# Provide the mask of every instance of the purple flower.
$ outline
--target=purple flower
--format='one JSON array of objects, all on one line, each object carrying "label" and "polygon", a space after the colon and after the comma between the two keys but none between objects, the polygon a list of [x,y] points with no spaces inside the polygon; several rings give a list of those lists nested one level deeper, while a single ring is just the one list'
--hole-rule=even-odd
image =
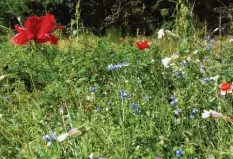
[{"label": "purple flower", "polygon": [[176,156],[179,157],[181,157],[183,155],[183,151],[180,149],[179,148],[176,152]]},{"label": "purple flower", "polygon": [[118,91],[118,93],[122,99],[126,98],[128,95],[129,94],[125,91],[121,90],[122,91]]},{"label": "purple flower", "polygon": [[95,92],[96,90],[96,88],[95,87],[91,87],[89,90],[92,92]]},{"label": "purple flower", "polygon": [[194,114],[198,112],[198,108],[194,107],[192,110],[193,115]]},{"label": "purple flower", "polygon": [[133,108],[133,113],[135,113],[139,112],[138,105],[137,103],[133,102],[131,105],[132,110]]},{"label": "purple flower", "polygon": [[180,72],[176,71],[175,73],[174,71],[174,76],[177,77],[181,77],[185,78],[185,72]]},{"label": "purple flower", "polygon": [[115,64],[111,64],[107,66],[107,69],[110,71],[114,71],[122,67],[125,67],[130,65],[126,62],[122,62],[124,63],[120,63],[113,65]]},{"label": "purple flower", "polygon": [[185,60],[181,63],[182,66],[187,67],[188,66],[188,62],[189,61]]},{"label": "purple flower", "polygon": [[175,99],[174,95],[170,95],[169,99],[172,100],[174,100]]},{"label": "purple flower", "polygon": [[186,75],[185,72],[181,72],[181,77],[185,78]]},{"label": "purple flower", "polygon": [[207,83],[213,81],[213,79],[206,77],[208,78],[204,78],[203,81],[203,83]]},{"label": "purple flower", "polygon": [[175,106],[178,102],[178,100],[176,98],[174,101],[173,99],[170,103],[171,106]]},{"label": "purple flower", "polygon": [[175,106],[178,102],[178,99],[175,98],[174,95],[171,95],[169,99],[169,102],[171,106]]},{"label": "purple flower", "polygon": [[42,139],[48,142],[50,142],[54,140],[56,140],[55,133],[51,131],[48,132],[50,133],[44,136],[42,136]]}]

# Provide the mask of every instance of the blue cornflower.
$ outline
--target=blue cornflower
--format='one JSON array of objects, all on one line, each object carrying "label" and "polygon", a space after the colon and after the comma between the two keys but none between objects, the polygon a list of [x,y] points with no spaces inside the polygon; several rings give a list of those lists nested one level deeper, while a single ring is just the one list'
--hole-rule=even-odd
[{"label": "blue cornflower", "polygon": [[187,67],[188,66],[188,62],[189,61],[185,60],[181,63],[182,66]]},{"label": "blue cornflower", "polygon": [[118,92],[118,93],[122,99],[126,98],[128,95],[129,94],[125,91],[121,91],[123,90],[119,91]]},{"label": "blue cornflower", "polygon": [[125,67],[130,65],[126,62],[122,62],[124,63],[120,63],[113,65],[115,64],[111,64],[107,66],[107,69],[110,71],[114,71],[122,67]]},{"label": "blue cornflower", "polygon": [[198,111],[198,108],[194,107],[192,110],[192,112],[189,117],[192,119],[196,118],[195,117],[195,115]]},{"label": "blue cornflower", "polygon": [[193,112],[194,114],[198,112],[198,108],[194,107],[192,110],[192,114]]},{"label": "blue cornflower", "polygon": [[175,106],[178,102],[178,99],[175,98],[174,95],[171,95],[169,98],[169,102],[171,106]]},{"label": "blue cornflower", "polygon": [[56,140],[55,133],[51,131],[48,132],[50,133],[42,137],[42,139],[48,142],[54,140]]},{"label": "blue cornflower", "polygon": [[139,112],[138,105],[137,103],[133,102],[131,105],[132,110],[133,108],[133,113],[135,113]]},{"label": "blue cornflower", "polygon": [[175,100],[175,99],[174,95],[170,95],[169,99],[171,100]]},{"label": "blue cornflower", "polygon": [[176,152],[176,156],[179,157],[181,157],[183,155],[183,151],[180,149],[179,148]]},{"label": "blue cornflower", "polygon": [[185,72],[180,72],[176,71],[175,73],[174,71],[174,76],[177,77],[181,77],[185,78]]},{"label": "blue cornflower", "polygon": [[137,109],[138,104],[134,102],[133,102],[131,106],[131,108],[135,109],[136,107]]},{"label": "blue cornflower", "polygon": [[213,79],[206,77],[208,78],[204,78],[203,81],[203,83],[207,83],[213,81]]},{"label": "blue cornflower", "polygon": [[185,78],[186,75],[185,72],[181,72],[181,77]]},{"label": "blue cornflower", "polygon": [[139,111],[139,109],[137,108],[135,109],[133,109],[133,113],[138,113]]},{"label": "blue cornflower", "polygon": [[92,92],[95,92],[96,90],[96,88],[95,87],[91,87],[89,90]]},{"label": "blue cornflower", "polygon": [[53,131],[49,131],[49,134],[42,136],[42,139],[46,141],[47,141],[47,146],[50,146],[53,140],[56,140],[56,137],[54,132]]},{"label": "blue cornflower", "polygon": [[107,66],[107,69],[111,71],[117,70],[119,68],[115,65],[111,64]]},{"label": "blue cornflower", "polygon": [[178,102],[178,100],[176,99],[171,101],[170,100],[170,105],[173,106],[175,106]]}]

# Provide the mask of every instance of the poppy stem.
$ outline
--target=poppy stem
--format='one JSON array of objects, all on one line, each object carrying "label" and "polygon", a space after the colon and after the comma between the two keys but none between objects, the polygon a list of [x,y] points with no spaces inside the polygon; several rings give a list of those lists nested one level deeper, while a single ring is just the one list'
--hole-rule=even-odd
[{"label": "poppy stem", "polygon": [[43,55],[46,59],[50,68],[52,71],[52,73],[55,74],[53,75],[57,77],[57,74],[55,72],[51,62],[50,61],[49,57],[36,45],[36,46],[38,49]]}]

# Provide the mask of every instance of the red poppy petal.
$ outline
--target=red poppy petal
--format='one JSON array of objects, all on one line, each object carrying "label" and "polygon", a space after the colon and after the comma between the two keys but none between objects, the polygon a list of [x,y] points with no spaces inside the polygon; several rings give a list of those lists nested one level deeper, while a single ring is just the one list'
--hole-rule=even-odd
[{"label": "red poppy petal", "polygon": [[49,34],[51,35],[48,35],[49,42],[54,45],[56,45],[58,41],[58,38],[56,36]]},{"label": "red poppy petal", "polygon": [[137,42],[136,44],[139,49],[142,50],[143,49],[142,46],[141,42]]},{"label": "red poppy petal", "polygon": [[28,40],[26,32],[22,32],[17,34],[12,38],[11,42],[17,45],[19,45],[28,44],[29,38]]},{"label": "red poppy petal", "polygon": [[47,36],[41,36],[41,37],[36,39],[35,42],[36,44],[40,44],[48,42],[49,40]]},{"label": "red poppy petal", "polygon": [[26,30],[26,28],[20,27],[17,25],[14,26],[15,28],[19,33],[27,31]]},{"label": "red poppy petal", "polygon": [[37,37],[38,32],[41,26],[42,20],[44,20],[40,17],[36,16],[32,16],[28,18],[25,23],[25,27],[27,30],[28,37],[29,39],[33,39]]},{"label": "red poppy petal", "polygon": [[42,36],[34,41],[36,42],[34,43],[38,44],[45,43],[49,41],[51,43],[49,44],[56,45],[58,41],[58,38],[56,36],[49,34],[45,34],[47,35]]},{"label": "red poppy petal", "polygon": [[63,26],[57,26],[56,29],[62,30],[66,27]]},{"label": "red poppy petal", "polygon": [[47,14],[43,17],[42,17],[43,19],[40,26],[37,36],[39,38],[42,36],[46,35],[44,34],[48,34],[51,33],[55,28],[56,30],[56,22],[54,17],[55,16],[51,14]]},{"label": "red poppy petal", "polygon": [[224,91],[231,90],[232,88],[232,84],[230,83],[223,83],[219,85],[219,88]]}]

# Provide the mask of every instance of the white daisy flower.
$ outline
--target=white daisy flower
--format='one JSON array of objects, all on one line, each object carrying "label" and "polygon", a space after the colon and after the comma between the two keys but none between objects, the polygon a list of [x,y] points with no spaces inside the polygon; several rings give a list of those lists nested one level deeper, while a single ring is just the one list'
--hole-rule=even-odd
[{"label": "white daisy flower", "polygon": [[58,142],[61,142],[65,140],[69,135],[68,133],[64,133],[60,135],[57,137]]},{"label": "white daisy flower", "polygon": [[158,39],[162,39],[163,36],[165,36],[164,29],[160,29],[158,32]]},{"label": "white daisy flower", "polygon": [[166,69],[167,68],[169,67],[169,64],[172,58],[166,57],[162,60],[162,63]]}]

